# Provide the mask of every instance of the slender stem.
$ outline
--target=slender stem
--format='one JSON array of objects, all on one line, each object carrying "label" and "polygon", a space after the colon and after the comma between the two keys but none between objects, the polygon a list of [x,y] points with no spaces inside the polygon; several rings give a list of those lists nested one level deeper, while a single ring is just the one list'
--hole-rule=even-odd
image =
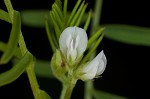
[{"label": "slender stem", "polygon": [[[40,90],[39,91],[39,86],[37,82],[36,76],[34,70],[34,60],[27,68],[26,70],[29,80],[33,94],[35,99],[38,99],[38,94]],[[23,56],[26,52],[27,51],[26,44],[25,44],[23,36],[21,32],[20,31],[20,35],[19,44],[22,55]]]},{"label": "slender stem", "polygon": [[93,81],[89,81],[85,83],[85,90],[84,88],[85,93],[84,98],[87,99],[92,99],[91,91],[93,90]]},{"label": "slender stem", "polygon": [[[39,92],[40,92],[38,83],[37,82],[37,81],[34,70],[34,59],[31,64],[30,62],[30,64],[26,69],[29,80],[32,90],[32,91],[34,95],[35,99],[40,99],[38,96]],[[24,40],[21,30],[20,32],[19,43],[19,47],[21,51],[21,54],[23,57],[28,50],[24,41]],[[10,0],[4,0],[4,2],[6,6],[9,13],[10,19],[12,24],[13,22],[14,10]]]},{"label": "slender stem", "polygon": [[20,32],[19,43],[20,48],[22,56],[27,52],[26,43],[25,45],[24,39],[22,33],[23,32]]},{"label": "slender stem", "polygon": [[96,0],[95,4],[94,8],[95,6],[94,11],[94,16],[92,20],[91,27],[91,34],[95,32],[95,28],[97,28],[98,27],[100,23],[100,18],[101,20],[100,16],[101,17],[102,6],[103,0]]},{"label": "slender stem", "polygon": [[31,88],[33,92],[33,94],[35,98],[35,99],[39,99],[38,96],[39,91],[40,92],[38,83],[37,82],[37,81],[34,70],[34,63],[32,64],[29,66],[28,66],[26,70],[27,72],[28,77],[30,82]]},{"label": "slender stem", "polygon": [[73,77],[69,78],[68,79],[66,83],[63,83],[63,87],[62,92],[60,98],[61,99],[70,99],[71,97],[71,95],[76,84],[77,80],[72,78]]},{"label": "slender stem", "polygon": [[7,8],[10,18],[11,22],[13,23],[14,10],[10,0],[4,0],[4,2]]},{"label": "slender stem", "polygon": [[[94,16],[92,20],[91,27],[90,35],[91,35],[95,32],[95,28],[97,28],[98,27],[100,23],[100,19],[102,6],[102,1],[104,0],[96,0],[95,5],[94,12]],[[93,81],[88,81],[90,82],[85,82],[85,87],[84,91],[85,89],[84,94],[84,99],[92,99],[92,97],[91,90],[95,87],[93,85]],[[94,56],[95,58],[96,52],[93,52],[93,53],[90,58],[92,59]]]},{"label": "slender stem", "polygon": [[63,84],[61,94],[60,99],[64,99],[67,88],[66,84]]}]

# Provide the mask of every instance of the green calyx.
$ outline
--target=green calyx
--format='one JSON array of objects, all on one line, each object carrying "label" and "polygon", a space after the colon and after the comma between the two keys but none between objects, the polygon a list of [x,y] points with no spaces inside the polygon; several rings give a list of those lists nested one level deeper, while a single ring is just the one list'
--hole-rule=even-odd
[{"label": "green calyx", "polygon": [[52,55],[51,64],[51,68],[53,73],[55,77],[59,79],[61,81],[65,79],[65,75],[67,71],[67,65],[60,51],[61,50],[56,50],[53,56]]}]

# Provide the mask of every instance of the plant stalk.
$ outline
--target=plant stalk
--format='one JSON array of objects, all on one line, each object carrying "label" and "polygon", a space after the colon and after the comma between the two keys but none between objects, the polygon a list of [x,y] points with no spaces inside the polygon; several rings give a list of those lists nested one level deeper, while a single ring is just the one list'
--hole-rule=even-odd
[{"label": "plant stalk", "polygon": [[[40,90],[39,91],[39,87],[36,77],[34,70],[34,59],[33,61],[26,69],[26,70],[29,80],[30,85],[35,99],[39,99],[38,94]],[[26,44],[25,44],[23,36],[21,32],[20,31],[20,35],[19,44],[22,55],[23,56],[27,51]]]},{"label": "plant stalk", "polygon": [[61,94],[60,99],[70,99],[71,97],[71,95],[76,84],[77,80],[75,78],[74,80],[72,76],[70,79],[69,77],[66,83],[64,81],[63,86],[63,88]]}]

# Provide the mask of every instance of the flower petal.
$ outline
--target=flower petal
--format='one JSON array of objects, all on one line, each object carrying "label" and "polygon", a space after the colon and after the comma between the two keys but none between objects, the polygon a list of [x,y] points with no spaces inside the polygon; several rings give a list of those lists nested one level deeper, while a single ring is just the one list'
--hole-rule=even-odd
[{"label": "flower petal", "polygon": [[[84,81],[89,80],[95,78],[96,72],[94,71],[97,71],[98,67],[96,66],[92,68],[91,67],[93,66],[85,68],[89,70],[88,71],[84,70],[81,72],[86,73],[82,75],[80,79]],[[89,69],[90,68],[92,69]]]},{"label": "flower petal", "polygon": [[105,56],[102,50],[92,61],[83,67],[82,72],[84,73],[81,77],[80,76],[81,80],[85,81],[86,80],[92,79],[98,76],[104,72],[106,65],[107,61]]},{"label": "flower petal", "polygon": [[106,67],[107,61],[106,57],[103,51],[103,49],[95,58],[94,60],[97,61],[95,60],[99,61],[98,70],[97,71],[97,75],[96,73],[97,76],[103,73]]},{"label": "flower petal", "polygon": [[65,56],[67,57],[67,53],[69,53],[73,59],[79,58],[83,53],[86,49],[88,41],[87,35],[84,29],[74,26],[75,27],[69,27],[64,30],[60,36],[59,43],[60,49]]},{"label": "flower petal", "polygon": [[83,69],[82,72],[86,74],[83,74],[81,77],[82,80],[87,80],[92,79],[96,76],[96,72],[98,68],[99,62],[97,61],[95,62],[91,62],[86,65]]},{"label": "flower petal", "polygon": [[78,46],[77,47],[78,57],[80,57],[86,49],[88,42],[88,38],[86,33],[84,29],[75,27],[75,32],[77,33],[75,33],[77,38]]}]

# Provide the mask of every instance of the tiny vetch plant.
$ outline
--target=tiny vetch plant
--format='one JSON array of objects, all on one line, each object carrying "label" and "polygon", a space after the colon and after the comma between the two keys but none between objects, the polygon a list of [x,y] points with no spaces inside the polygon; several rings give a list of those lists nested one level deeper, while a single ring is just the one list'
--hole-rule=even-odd
[{"label": "tiny vetch plant", "polygon": [[[92,13],[91,9],[87,15],[85,12],[88,4],[81,0],[78,0],[76,4],[71,13],[67,12],[67,6],[68,0],[64,0],[64,7],[62,4],[61,0],[56,0],[52,6],[52,10],[50,10],[49,15],[45,19],[45,26],[47,34],[51,47],[53,51],[53,55],[50,63],[51,69],[55,77],[61,82],[63,87],[61,92],[60,99],[70,99],[73,90],[78,80],[87,81],[97,78],[103,73],[106,67],[107,61],[106,56],[102,50],[96,57],[91,60],[89,59],[96,50],[102,39],[104,34],[102,33],[105,28],[98,28],[98,31],[94,30],[93,35],[89,39],[86,32],[90,24],[90,21],[92,17]],[[37,81],[35,72],[34,71],[34,67],[36,62],[35,58],[28,50],[25,43],[21,30],[21,16],[19,12],[14,10],[11,4],[10,0],[3,0],[7,8],[8,12],[3,11],[5,10],[0,10],[1,16],[0,14],[0,19],[1,19],[12,24],[12,29],[10,34],[11,34],[9,39],[8,44],[1,42],[0,43],[4,48],[0,47],[4,53],[3,54],[0,60],[0,64],[5,64],[9,62],[12,58],[14,56],[18,58],[17,64],[11,69],[9,71],[5,72],[0,75],[0,86],[2,86],[10,83],[17,79],[24,71],[26,71],[31,87],[33,94],[35,99],[51,99],[51,97],[44,91],[40,89]],[[83,24],[83,28],[80,27],[81,24]],[[82,17],[86,14],[85,18]]]},{"label": "tiny vetch plant", "polygon": [[[78,0],[72,11],[70,15],[68,16],[67,8],[67,4],[68,0],[64,0],[64,5],[62,8],[62,4],[60,0],[56,0],[54,4],[52,5],[52,9],[50,12],[50,17],[47,17],[45,22],[47,34],[49,39],[50,44],[54,53],[51,60],[51,68],[53,73],[55,77],[61,81],[63,86],[61,94],[60,99],[70,99],[74,87],[75,87],[77,80],[79,80],[88,81],[98,77],[104,72],[106,65],[107,61],[103,51],[102,51],[94,58],[90,61],[91,57],[96,50],[102,39],[104,35],[102,32],[103,32],[104,28],[98,28],[98,24],[97,26],[94,22],[94,26],[97,27],[93,29],[99,29],[97,30],[91,30],[95,32],[96,33],[93,33],[89,40],[86,32],[90,24],[90,23],[92,16],[92,11],[89,11],[87,18],[83,18],[86,9],[88,4],[81,0]],[[54,24],[52,29],[50,24]],[[83,24],[83,28],[80,27],[81,24]],[[85,50],[88,53],[84,54]],[[82,20],[86,20],[85,21],[81,23]]]}]

